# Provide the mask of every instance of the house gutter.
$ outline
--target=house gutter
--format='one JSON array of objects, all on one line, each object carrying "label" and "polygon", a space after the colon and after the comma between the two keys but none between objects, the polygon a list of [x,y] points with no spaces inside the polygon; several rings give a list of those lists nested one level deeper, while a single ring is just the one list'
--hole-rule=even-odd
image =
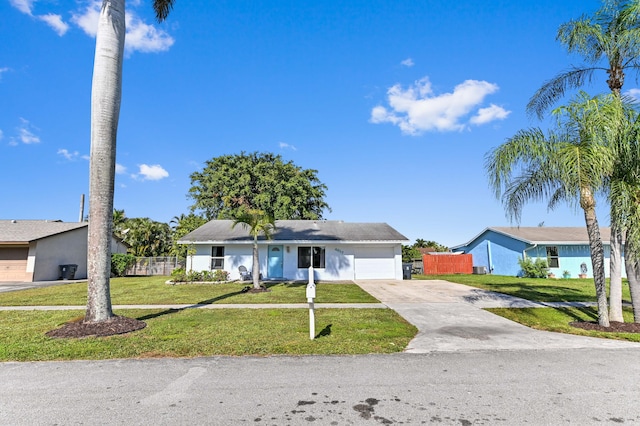
[{"label": "house gutter", "polygon": [[487,240],[487,249],[488,259],[489,273],[492,273],[493,269],[492,259],[491,246],[491,241],[489,240]]},{"label": "house gutter", "polygon": [[526,252],[531,249],[533,249],[537,247],[538,245],[538,243],[535,243],[533,246],[526,248],[523,250],[523,260],[525,260],[527,256]]}]

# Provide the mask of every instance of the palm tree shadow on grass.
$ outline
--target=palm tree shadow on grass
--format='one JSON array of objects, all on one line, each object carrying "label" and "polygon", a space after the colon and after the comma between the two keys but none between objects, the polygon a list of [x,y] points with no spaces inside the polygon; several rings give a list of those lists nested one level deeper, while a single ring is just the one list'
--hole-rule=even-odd
[{"label": "palm tree shadow on grass", "polygon": [[245,293],[244,289],[238,291],[218,296],[217,297],[198,302],[189,306],[182,308],[175,309],[175,308],[168,309],[157,313],[145,315],[137,318],[137,319],[142,321],[163,316],[166,315],[175,313],[180,312],[186,309],[190,309],[200,305],[210,305],[222,300],[236,296]]},{"label": "palm tree shadow on grass", "polygon": [[331,330],[332,324],[329,324],[321,330],[314,338],[315,339],[317,339],[321,337],[326,337],[330,335],[331,335]]}]

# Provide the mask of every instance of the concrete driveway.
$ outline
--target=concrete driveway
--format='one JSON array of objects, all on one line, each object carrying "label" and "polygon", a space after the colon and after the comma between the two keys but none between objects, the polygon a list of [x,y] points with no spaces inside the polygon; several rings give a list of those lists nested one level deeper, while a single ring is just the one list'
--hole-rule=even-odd
[{"label": "concrete driveway", "polygon": [[415,353],[448,352],[491,350],[610,348],[640,348],[640,343],[594,338],[535,330],[487,312],[482,308],[499,307],[543,307],[544,305],[513,297],[441,280],[408,280],[400,281],[378,280],[360,280],[357,284],[418,328],[419,333],[408,345],[406,352]]}]

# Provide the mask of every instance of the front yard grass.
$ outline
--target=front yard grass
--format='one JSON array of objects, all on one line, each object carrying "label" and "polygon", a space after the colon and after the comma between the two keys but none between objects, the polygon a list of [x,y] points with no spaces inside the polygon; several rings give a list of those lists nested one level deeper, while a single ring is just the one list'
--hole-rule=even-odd
[{"label": "front yard grass", "polygon": [[[258,355],[359,354],[402,352],[418,330],[390,309],[316,309],[316,339],[309,339],[309,309],[284,309],[275,307],[264,309],[116,309],[115,314],[146,321],[148,327],[129,334],[106,337],[91,337],[80,339],[53,339],[44,334],[70,321],[83,318],[85,310],[45,311],[0,311],[0,361],[26,361],[171,357],[190,357],[224,355]],[[112,304],[116,305],[139,304],[209,304],[222,303],[241,304],[306,303],[305,283],[265,283],[270,292],[252,294],[240,292],[248,283],[167,285],[165,277],[129,277],[111,279]],[[86,305],[87,283],[83,282],[0,294],[0,306]],[[375,303],[379,302],[353,283],[334,284],[319,282],[315,303]]]},{"label": "front yard grass", "polygon": [[45,336],[46,332],[84,315],[84,311],[0,311],[0,361],[28,361],[172,357],[192,357],[226,355],[256,355],[361,354],[402,352],[418,330],[390,309],[316,309],[316,339],[310,340],[308,309],[198,309],[158,310],[118,310],[116,314],[144,320],[148,327],[133,333],[108,337],[75,339],[55,339]]},{"label": "front yard grass", "polygon": [[[128,277],[111,279],[111,296],[113,305],[144,304],[226,304],[307,303],[305,291],[306,283],[291,282],[287,283],[263,283],[271,291],[262,293],[243,293],[242,289],[247,286],[252,286],[250,282],[236,282],[221,284],[208,284],[198,283],[171,285],[166,283],[169,277]],[[51,305],[62,306],[86,306],[87,282],[81,282],[0,294],[0,306],[46,306]],[[351,283],[326,283],[318,282],[316,303],[377,303],[378,301],[355,284]]]},{"label": "front yard grass", "polygon": [[[593,279],[551,279],[521,278],[512,276],[461,274],[453,274],[451,275],[414,275],[413,279],[438,280],[443,280],[501,293],[529,300],[543,302],[595,302],[595,288]],[[630,296],[627,282],[623,279],[623,301],[630,302]]]}]

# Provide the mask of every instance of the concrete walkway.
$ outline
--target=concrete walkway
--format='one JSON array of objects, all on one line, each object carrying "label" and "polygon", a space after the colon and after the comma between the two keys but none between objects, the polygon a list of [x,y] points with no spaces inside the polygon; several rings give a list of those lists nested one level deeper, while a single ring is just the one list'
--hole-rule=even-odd
[{"label": "concrete walkway", "polygon": [[368,281],[357,281],[358,285],[418,328],[419,333],[409,344],[406,353],[457,352],[496,350],[605,348],[640,348],[640,343],[594,338],[535,330],[487,312],[482,308],[499,307],[533,307],[554,306],[549,303],[543,304],[441,280],[413,280],[399,281],[372,280]]}]

